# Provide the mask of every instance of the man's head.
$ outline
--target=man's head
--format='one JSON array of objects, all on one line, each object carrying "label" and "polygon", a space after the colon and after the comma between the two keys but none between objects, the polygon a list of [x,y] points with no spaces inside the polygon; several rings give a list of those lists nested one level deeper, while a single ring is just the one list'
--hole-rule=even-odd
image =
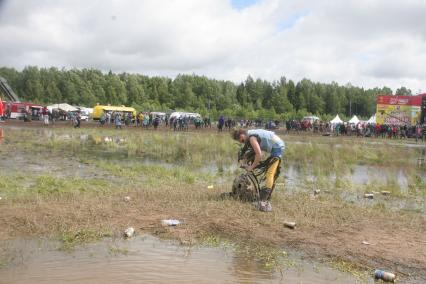
[{"label": "man's head", "polygon": [[236,129],[238,130],[234,130],[232,134],[232,138],[237,141],[241,143],[245,143],[245,141],[247,137],[247,131],[242,129]]}]

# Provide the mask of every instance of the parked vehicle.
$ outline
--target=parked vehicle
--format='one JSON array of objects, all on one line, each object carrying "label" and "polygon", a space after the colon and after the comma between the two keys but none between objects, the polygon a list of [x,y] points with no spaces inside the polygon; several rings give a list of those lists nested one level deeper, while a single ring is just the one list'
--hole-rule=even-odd
[{"label": "parked vehicle", "polygon": [[92,116],[93,120],[100,120],[100,119],[104,113],[108,112],[110,113],[117,112],[126,113],[124,114],[132,113],[133,118],[136,118],[136,111],[133,107],[117,106],[110,106],[102,105],[98,105],[93,108],[93,112]]},{"label": "parked vehicle", "polygon": [[40,120],[41,118],[41,113],[43,108],[44,107],[40,105],[27,102],[11,102],[6,104],[6,108],[5,112],[8,117],[8,118],[13,119],[25,119],[23,118],[34,120]]}]

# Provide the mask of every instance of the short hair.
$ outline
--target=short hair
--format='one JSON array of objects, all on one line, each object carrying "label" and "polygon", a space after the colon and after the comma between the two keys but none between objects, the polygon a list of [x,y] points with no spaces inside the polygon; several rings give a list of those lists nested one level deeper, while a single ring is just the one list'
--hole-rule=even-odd
[{"label": "short hair", "polygon": [[242,129],[237,129],[235,130],[234,130],[232,134],[232,138],[235,140],[239,140],[240,136],[240,135],[245,134],[243,135],[247,135],[247,131]]}]

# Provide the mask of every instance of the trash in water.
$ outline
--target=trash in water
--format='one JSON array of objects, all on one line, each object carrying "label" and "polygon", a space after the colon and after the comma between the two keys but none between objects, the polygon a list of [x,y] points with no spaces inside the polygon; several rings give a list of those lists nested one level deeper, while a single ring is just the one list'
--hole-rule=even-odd
[{"label": "trash in water", "polygon": [[396,276],[395,274],[381,270],[377,269],[374,274],[375,278],[376,279],[380,279],[386,282],[395,282]]},{"label": "trash in water", "polygon": [[130,196],[125,196],[124,199],[125,202],[129,202],[131,200]]},{"label": "trash in water", "polygon": [[381,194],[384,195],[390,195],[391,192],[389,191],[381,191]]},{"label": "trash in water", "polygon": [[207,186],[208,189],[213,189],[215,187],[212,185]]},{"label": "trash in water", "polygon": [[374,198],[374,194],[370,193],[366,193],[365,195],[364,193],[364,198],[373,199]]},{"label": "trash in water", "polygon": [[366,245],[370,245],[370,243],[366,241],[362,241],[362,244]]},{"label": "trash in water", "polygon": [[176,226],[182,223],[178,220],[174,219],[164,219],[166,220],[162,220],[161,223],[164,226]]},{"label": "trash in water", "polygon": [[134,235],[135,231],[136,230],[132,227],[127,228],[124,232],[124,236],[128,238],[132,237]]},{"label": "trash in water", "polygon": [[288,228],[293,229],[296,227],[296,223],[295,222],[291,222],[285,221],[284,224],[284,226]]}]

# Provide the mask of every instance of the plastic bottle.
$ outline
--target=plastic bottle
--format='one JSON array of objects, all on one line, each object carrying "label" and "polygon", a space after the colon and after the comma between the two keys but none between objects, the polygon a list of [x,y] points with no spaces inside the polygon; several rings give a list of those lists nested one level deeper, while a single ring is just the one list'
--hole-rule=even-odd
[{"label": "plastic bottle", "polygon": [[167,220],[162,220],[161,222],[163,226],[176,226],[182,223],[178,220],[174,219],[165,219]]},{"label": "plastic bottle", "polygon": [[377,269],[374,274],[375,275],[375,279],[380,279],[386,282],[395,282],[396,276],[395,274],[381,270]]},{"label": "plastic bottle", "polygon": [[365,195],[364,193],[364,198],[373,199],[374,198],[374,194],[370,194],[366,193]]}]

